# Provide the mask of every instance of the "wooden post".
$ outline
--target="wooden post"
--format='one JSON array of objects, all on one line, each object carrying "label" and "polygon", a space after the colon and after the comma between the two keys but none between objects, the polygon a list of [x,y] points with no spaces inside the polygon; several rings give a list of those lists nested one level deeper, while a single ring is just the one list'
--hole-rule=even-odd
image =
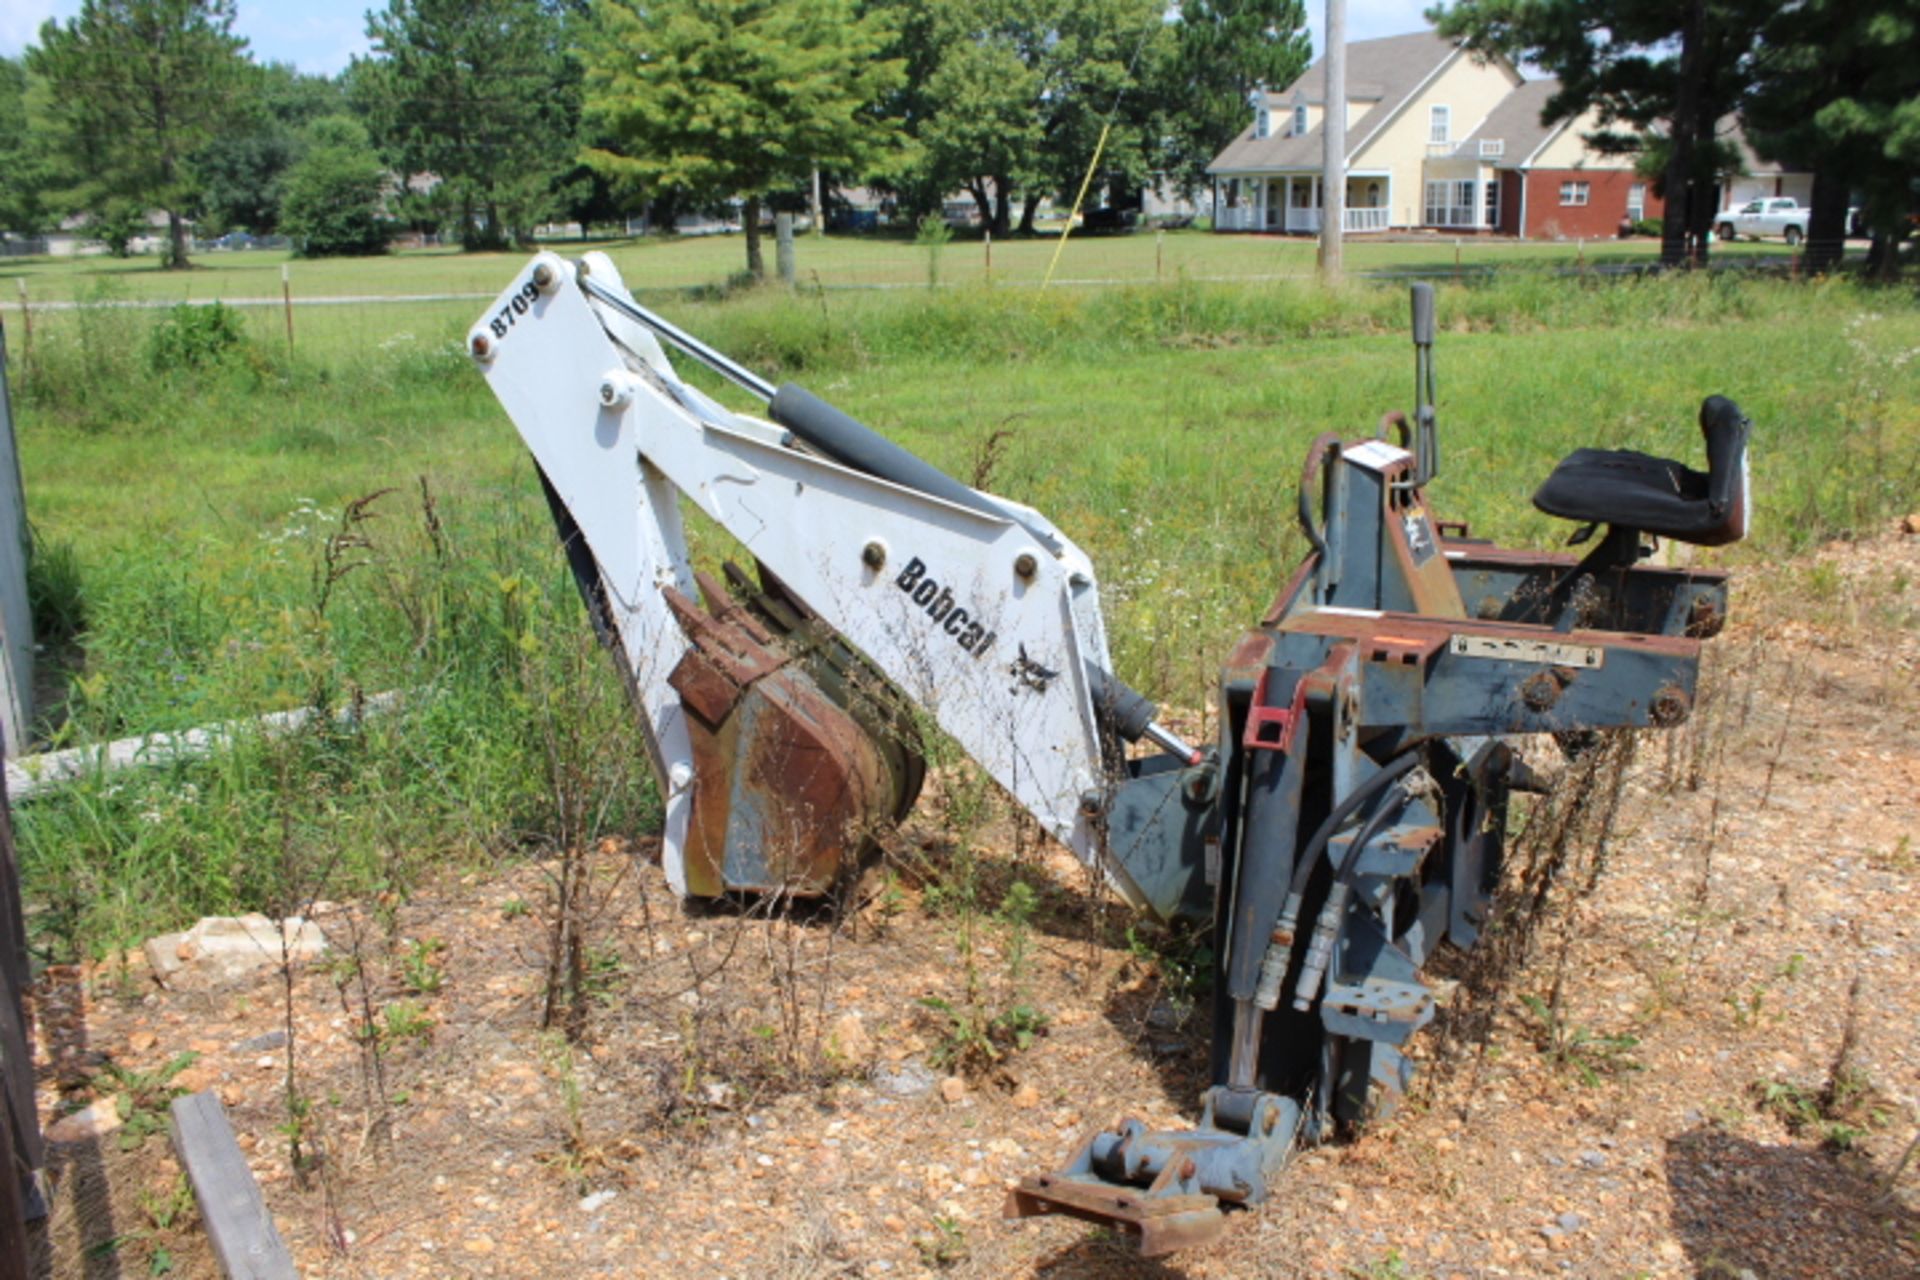
[{"label": "wooden post", "polygon": [[26,279],[18,276],[17,284],[22,314],[24,337],[23,359],[31,359],[32,345],[32,326],[29,294]]},{"label": "wooden post", "polygon": [[1325,109],[1320,256],[1321,277],[1328,283],[1339,283],[1343,274],[1343,245],[1346,171],[1345,167],[1347,82],[1346,75],[1346,27],[1345,0],[1326,0]]},{"label": "wooden post", "polygon": [[825,233],[824,215],[820,171],[816,164],[811,170],[811,190],[810,211],[812,222],[812,232],[817,237],[823,237]]},{"label": "wooden post", "polygon": [[287,343],[290,356],[294,348],[294,323],[290,289],[290,266],[283,262],[281,272],[285,324]]},{"label": "wooden post", "polygon": [[1163,279],[1163,260],[1165,231],[1161,229],[1156,231],[1156,281]]},{"label": "wooden post", "polygon": [[1454,251],[1456,274],[1459,273],[1461,266],[1461,240],[1457,236],[1454,243]]},{"label": "wooden post", "polygon": [[991,284],[992,268],[992,250],[993,244],[990,228],[984,234],[984,249],[985,275],[987,282]]},{"label": "wooden post", "polygon": [[776,262],[778,275],[782,283],[790,287],[794,286],[796,275],[796,267],[793,222],[793,214],[782,211],[775,214],[776,246]]},{"label": "wooden post", "polygon": [[193,1188],[204,1227],[223,1275],[232,1280],[291,1280],[296,1275],[291,1257],[278,1233],[217,1095],[209,1091],[175,1098],[170,1107],[170,1131],[174,1148]]}]

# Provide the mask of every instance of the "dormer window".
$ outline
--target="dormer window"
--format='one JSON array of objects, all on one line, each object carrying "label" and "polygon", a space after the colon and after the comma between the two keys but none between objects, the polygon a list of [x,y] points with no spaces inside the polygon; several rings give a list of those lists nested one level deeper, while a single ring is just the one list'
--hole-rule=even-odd
[{"label": "dormer window", "polygon": [[1308,108],[1304,105],[1297,105],[1293,108],[1292,129],[1292,136],[1303,136],[1308,130]]},{"label": "dormer window", "polygon": [[1268,137],[1270,130],[1270,114],[1268,109],[1263,106],[1256,109],[1254,127],[1254,137],[1260,139]]},{"label": "dormer window", "polygon": [[1445,105],[1432,105],[1430,109],[1430,144],[1444,144],[1450,142],[1450,108]]}]

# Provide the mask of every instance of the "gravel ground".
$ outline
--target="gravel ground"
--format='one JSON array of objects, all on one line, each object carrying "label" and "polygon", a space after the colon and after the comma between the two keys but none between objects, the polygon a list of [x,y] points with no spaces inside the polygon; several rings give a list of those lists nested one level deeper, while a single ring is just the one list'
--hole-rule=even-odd
[{"label": "gravel ground", "polygon": [[[50,969],[38,998],[46,1120],[113,1094],[129,1119],[117,1133],[54,1147],[55,1211],[44,1245],[52,1275],[214,1274],[162,1131],[145,1136],[165,1063],[194,1053],[171,1087],[219,1090],[302,1273],[313,1276],[1427,1276],[1888,1277],[1920,1274],[1920,1168],[1887,1177],[1920,1123],[1915,974],[1920,896],[1920,538],[1896,535],[1741,574],[1735,628],[1717,642],[1705,694],[1687,731],[1638,744],[1592,889],[1571,873],[1522,964],[1462,973],[1408,1107],[1357,1140],[1303,1152],[1272,1203],[1234,1216],[1223,1241],[1155,1265],[1077,1221],[1002,1222],[1008,1183],[1060,1164],[1085,1129],[1127,1115],[1186,1125],[1205,1081],[1204,1019],[1188,1018],[1178,976],[1128,945],[1125,920],[1069,858],[996,828],[979,842],[981,901],[996,903],[1016,875],[1040,891],[1031,928],[967,914],[908,870],[952,858],[938,779],[891,871],[871,872],[858,905],[840,917],[684,910],[642,851],[605,846],[592,855],[591,994],[579,1047],[541,1028],[551,862],[448,883],[426,896],[317,910],[337,953],[294,974],[292,1013],[302,1161],[290,1151],[286,998],[277,973],[214,991],[158,989],[139,954],[95,970]],[[941,1057],[954,1038],[929,998],[964,1004],[970,973],[985,1007],[1043,1012],[1044,1033],[962,1079]]]}]

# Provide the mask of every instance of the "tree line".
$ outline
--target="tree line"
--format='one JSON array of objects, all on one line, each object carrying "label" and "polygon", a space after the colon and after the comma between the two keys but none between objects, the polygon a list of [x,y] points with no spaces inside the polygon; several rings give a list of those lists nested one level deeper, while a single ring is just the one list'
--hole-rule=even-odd
[{"label": "tree line", "polygon": [[[1189,193],[1206,187],[1205,165],[1246,123],[1251,92],[1292,82],[1310,61],[1303,0],[392,0],[366,17],[370,51],[334,77],[256,63],[233,30],[234,0],[87,0],[72,20],[47,23],[21,60],[0,60],[0,229],[33,233],[76,213],[109,245],[124,245],[155,209],[168,218],[166,263],[186,265],[189,228],[287,234],[307,254],[378,252],[399,226],[442,233],[476,250],[523,242],[553,219],[601,224],[646,208],[659,221],[743,204],[749,270],[762,272],[758,230],[763,209],[804,207],[811,179],[883,192],[909,220],[940,211],[947,196],[964,192],[995,236],[1031,231],[1041,201],[1075,195],[1097,153],[1093,204],[1127,204],[1152,180]],[[1838,256],[1850,203],[1859,200],[1880,269],[1893,270],[1920,198],[1920,0],[1443,0],[1427,13],[1442,34],[1481,54],[1497,52],[1558,76],[1549,121],[1598,111],[1597,148],[1638,153],[1667,203],[1662,256],[1672,262],[1705,260],[1720,177],[1740,169],[1725,123],[1738,117],[1758,154],[1816,173],[1808,248],[1816,267]]]},{"label": "tree line", "polygon": [[71,21],[47,23],[20,60],[0,60],[0,229],[32,234],[82,213],[92,234],[121,247],[159,210],[168,222],[164,262],[186,266],[193,233],[287,234],[307,254],[378,252],[397,227],[438,231],[475,250],[523,242],[550,220],[603,223],[646,209],[660,220],[744,203],[750,269],[761,271],[757,230],[763,208],[803,206],[812,179],[881,191],[909,218],[939,211],[948,193],[970,191],[993,232],[1029,228],[1040,199],[1076,189],[1103,127],[1100,202],[1157,179],[1195,191],[1214,152],[1242,126],[1252,88],[1290,82],[1308,63],[1303,0],[590,0],[392,0],[366,17],[370,51],[334,77],[257,63],[234,30],[234,0],[87,0]]}]

